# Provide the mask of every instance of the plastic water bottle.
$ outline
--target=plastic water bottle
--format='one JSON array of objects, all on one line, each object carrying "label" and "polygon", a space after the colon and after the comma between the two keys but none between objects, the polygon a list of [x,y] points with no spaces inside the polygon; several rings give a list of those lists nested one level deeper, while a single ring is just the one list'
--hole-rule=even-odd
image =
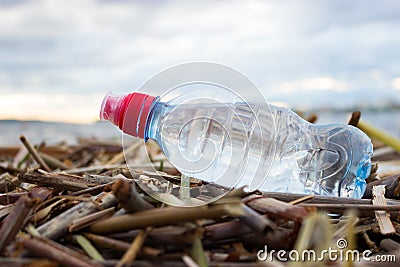
[{"label": "plastic water bottle", "polygon": [[247,103],[224,88],[216,89],[205,84],[196,83],[192,85],[185,85],[185,89],[177,87],[158,97],[140,93],[133,93],[122,96],[106,95],[103,101],[100,113],[101,120],[109,120],[127,134],[147,140],[152,139],[158,143],[169,161],[173,165],[182,173],[188,176],[231,188],[246,185],[252,190],[257,189],[264,191],[312,194],[330,196],[354,197],[361,198],[366,188],[365,179],[370,175],[372,148],[371,141],[363,132],[352,126],[336,124],[326,125],[314,125],[304,120],[289,109],[270,105],[266,103]]}]

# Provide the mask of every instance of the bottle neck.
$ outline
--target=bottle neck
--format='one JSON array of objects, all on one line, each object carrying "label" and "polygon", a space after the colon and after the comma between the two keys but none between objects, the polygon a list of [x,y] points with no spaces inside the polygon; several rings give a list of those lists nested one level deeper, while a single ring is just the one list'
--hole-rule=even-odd
[{"label": "bottle neck", "polygon": [[163,115],[164,111],[164,103],[159,101],[160,99],[158,96],[153,102],[146,122],[146,126],[144,135],[144,139],[146,142],[149,138],[150,139],[157,141],[158,139],[158,135],[160,130],[158,126]]}]

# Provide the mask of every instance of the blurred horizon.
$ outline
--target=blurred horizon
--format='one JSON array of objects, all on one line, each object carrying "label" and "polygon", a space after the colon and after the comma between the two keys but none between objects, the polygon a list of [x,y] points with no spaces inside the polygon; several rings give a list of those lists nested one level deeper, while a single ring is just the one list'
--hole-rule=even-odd
[{"label": "blurred horizon", "polygon": [[310,0],[290,1],[140,1],[74,0],[68,1],[46,0],[2,0],[0,6],[0,120],[31,120],[82,123],[97,122],[101,100],[107,92],[124,93],[134,91],[150,77],[171,66],[192,61],[206,61],[224,64],[242,72],[256,84],[269,102],[300,110],[319,110],[384,109],[400,107],[400,34],[400,1],[353,1],[337,0],[315,1]]}]

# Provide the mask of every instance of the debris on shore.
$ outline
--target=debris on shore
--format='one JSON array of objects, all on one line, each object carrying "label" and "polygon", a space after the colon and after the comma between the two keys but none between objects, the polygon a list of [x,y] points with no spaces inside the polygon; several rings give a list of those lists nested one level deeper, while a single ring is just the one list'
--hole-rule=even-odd
[{"label": "debris on shore", "polygon": [[[137,169],[126,168],[123,148],[120,143],[84,140],[73,146],[64,144],[49,147],[45,143],[32,145],[28,137],[21,136],[21,147],[0,148],[0,266],[286,266],[299,264],[313,266],[384,266],[397,266],[395,262],[400,260],[400,153],[396,147],[398,140],[391,137],[386,143],[384,135],[362,121],[361,126],[374,138],[374,169],[367,181],[367,189],[362,199],[261,192],[247,192],[242,188],[236,189],[214,203],[187,208],[168,206],[147,195],[134,181],[139,176],[165,175],[180,180],[179,172],[162,160],[163,155],[153,142],[137,143],[124,150],[137,160]],[[156,171],[141,164],[142,153],[150,153],[150,158],[155,160]],[[349,123],[355,126],[359,123],[360,113],[353,113]],[[343,257],[335,260],[323,251],[331,249]],[[312,121],[317,119],[313,114]]]}]

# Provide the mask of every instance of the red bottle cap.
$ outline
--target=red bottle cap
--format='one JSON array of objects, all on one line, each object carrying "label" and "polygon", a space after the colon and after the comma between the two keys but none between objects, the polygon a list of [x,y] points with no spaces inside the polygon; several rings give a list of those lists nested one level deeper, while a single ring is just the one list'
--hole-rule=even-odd
[{"label": "red bottle cap", "polygon": [[144,138],[147,119],[153,102],[156,97],[140,93],[133,93],[123,96],[115,96],[109,93],[104,97],[100,112],[100,116],[101,120],[108,120],[119,127],[124,132],[130,135],[142,138]]}]

